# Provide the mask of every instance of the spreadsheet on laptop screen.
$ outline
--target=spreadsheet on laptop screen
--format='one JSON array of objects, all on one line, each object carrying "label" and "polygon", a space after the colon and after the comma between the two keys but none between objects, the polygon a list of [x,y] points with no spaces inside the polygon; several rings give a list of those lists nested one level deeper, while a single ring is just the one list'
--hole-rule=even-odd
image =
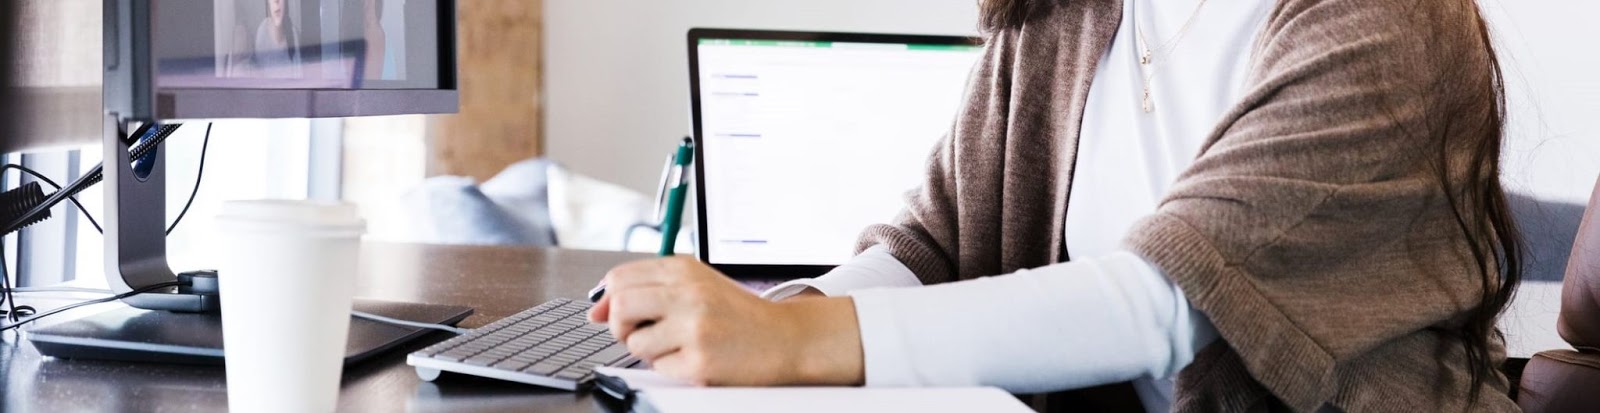
[{"label": "spreadsheet on laptop screen", "polygon": [[921,186],[929,154],[951,128],[963,98],[967,78],[982,49],[972,45],[868,43],[722,39],[700,39],[697,46],[704,172],[706,234],[702,236],[713,264],[840,265],[851,257],[860,232],[871,224],[891,222],[904,205],[906,192]]}]

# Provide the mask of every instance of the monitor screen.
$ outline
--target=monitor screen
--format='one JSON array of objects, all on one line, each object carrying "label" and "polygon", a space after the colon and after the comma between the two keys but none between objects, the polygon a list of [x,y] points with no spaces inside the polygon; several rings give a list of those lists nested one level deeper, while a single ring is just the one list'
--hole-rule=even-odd
[{"label": "monitor screen", "polygon": [[158,68],[156,80],[157,88],[230,89],[453,89],[453,85],[441,85],[440,2],[436,0],[204,0],[156,3],[155,55]]},{"label": "monitor screen", "polygon": [[890,222],[903,207],[905,194],[921,184],[932,147],[950,130],[962,100],[967,76],[981,53],[981,47],[957,40],[937,43],[851,41],[846,42],[703,38],[695,40],[701,148],[705,257],[713,264],[828,266],[842,264],[852,256],[858,236],[870,224]]}]

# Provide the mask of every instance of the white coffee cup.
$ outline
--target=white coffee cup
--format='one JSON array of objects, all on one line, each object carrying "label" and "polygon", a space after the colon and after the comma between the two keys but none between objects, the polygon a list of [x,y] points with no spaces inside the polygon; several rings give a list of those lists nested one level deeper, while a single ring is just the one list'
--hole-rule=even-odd
[{"label": "white coffee cup", "polygon": [[233,412],[332,412],[336,409],[348,332],[361,237],[366,225],[353,205],[337,203],[268,200],[226,202],[216,218],[217,238],[221,247],[218,275],[221,302],[229,409]]}]

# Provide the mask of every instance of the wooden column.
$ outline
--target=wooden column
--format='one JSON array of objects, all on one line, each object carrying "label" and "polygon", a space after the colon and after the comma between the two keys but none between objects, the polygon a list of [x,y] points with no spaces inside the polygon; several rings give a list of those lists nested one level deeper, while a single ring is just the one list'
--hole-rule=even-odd
[{"label": "wooden column", "polygon": [[542,0],[458,0],[458,63],[461,94],[460,114],[431,117],[429,121],[427,172],[428,176],[447,175],[471,176],[480,180],[489,179],[509,164],[542,154],[542,112],[540,108]]}]

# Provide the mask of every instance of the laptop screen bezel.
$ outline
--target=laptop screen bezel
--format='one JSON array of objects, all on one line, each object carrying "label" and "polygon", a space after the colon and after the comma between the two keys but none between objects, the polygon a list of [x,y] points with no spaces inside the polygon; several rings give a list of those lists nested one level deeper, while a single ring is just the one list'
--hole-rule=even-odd
[{"label": "laptop screen bezel", "polygon": [[688,32],[687,41],[689,53],[692,122],[695,145],[694,180],[698,234],[697,258],[726,275],[740,279],[788,279],[812,277],[823,275],[837,266],[829,265],[741,264],[717,264],[711,255],[709,237],[705,183],[706,143],[702,123],[699,47],[701,39],[758,40],[901,44],[918,44],[964,46],[982,46],[981,38],[959,36],[785,31],[695,28]]}]

